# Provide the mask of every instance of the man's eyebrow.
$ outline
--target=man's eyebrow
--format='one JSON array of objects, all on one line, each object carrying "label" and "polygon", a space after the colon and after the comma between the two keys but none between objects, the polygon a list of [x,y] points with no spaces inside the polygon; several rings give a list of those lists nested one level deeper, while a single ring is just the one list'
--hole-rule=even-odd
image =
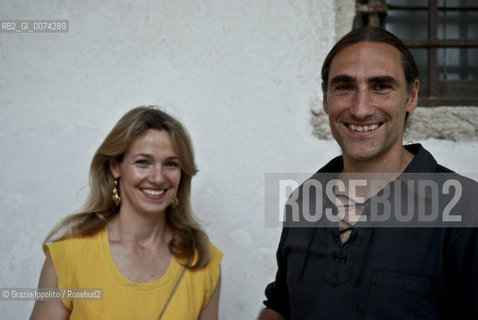
[{"label": "man's eyebrow", "polygon": [[[381,76],[375,76],[368,78],[367,82],[370,83],[386,83],[390,84],[394,86],[399,86],[400,82],[395,78],[392,76],[385,75]],[[329,84],[331,85],[335,85],[341,83],[352,83],[356,81],[357,80],[353,77],[348,75],[342,74],[340,74],[335,76],[330,80]]]},{"label": "man's eyebrow", "polygon": [[348,75],[342,75],[340,74],[335,76],[330,80],[330,84],[332,85],[343,82],[354,82],[354,78]]},{"label": "man's eyebrow", "polygon": [[388,83],[397,86],[399,85],[399,81],[395,78],[391,76],[375,76],[377,77],[372,77],[368,79],[368,82],[371,83]]}]

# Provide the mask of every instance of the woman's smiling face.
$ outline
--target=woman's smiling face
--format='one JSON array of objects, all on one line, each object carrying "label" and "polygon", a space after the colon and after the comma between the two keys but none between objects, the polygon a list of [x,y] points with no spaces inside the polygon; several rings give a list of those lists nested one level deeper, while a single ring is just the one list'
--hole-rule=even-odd
[{"label": "woman's smiling face", "polygon": [[181,171],[180,160],[177,154],[169,134],[166,130],[157,130],[151,129],[135,139],[128,150],[124,154],[121,162],[110,162],[110,169],[114,177],[119,179],[119,190],[121,199],[120,212],[131,213],[137,215],[153,215],[164,213],[177,193],[181,177]]}]

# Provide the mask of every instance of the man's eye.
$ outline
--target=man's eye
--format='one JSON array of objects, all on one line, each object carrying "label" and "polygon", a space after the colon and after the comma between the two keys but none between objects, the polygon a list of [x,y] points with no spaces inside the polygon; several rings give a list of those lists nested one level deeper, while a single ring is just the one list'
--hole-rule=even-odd
[{"label": "man's eye", "polygon": [[381,84],[377,84],[375,88],[375,89],[379,91],[386,90],[390,89],[390,85],[386,84],[382,84],[384,83]]},{"label": "man's eye", "polygon": [[336,90],[341,91],[348,91],[352,89],[353,88],[349,85],[343,85],[345,84],[336,86]]}]

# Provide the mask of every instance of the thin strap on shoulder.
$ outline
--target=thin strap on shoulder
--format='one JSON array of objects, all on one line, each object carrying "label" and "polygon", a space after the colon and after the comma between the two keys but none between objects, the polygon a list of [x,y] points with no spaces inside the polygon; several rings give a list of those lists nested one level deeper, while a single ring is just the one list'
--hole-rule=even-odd
[{"label": "thin strap on shoulder", "polygon": [[168,299],[163,307],[159,316],[158,319],[159,320],[161,319],[166,310],[176,291],[184,275],[187,270],[187,265],[188,267],[192,257],[191,255],[184,267],[182,272],[175,285]]}]

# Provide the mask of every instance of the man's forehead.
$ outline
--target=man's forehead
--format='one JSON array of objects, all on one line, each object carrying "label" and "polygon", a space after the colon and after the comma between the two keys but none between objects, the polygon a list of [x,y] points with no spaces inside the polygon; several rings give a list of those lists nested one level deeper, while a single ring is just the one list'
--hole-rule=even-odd
[{"label": "man's forehead", "polygon": [[404,74],[400,59],[400,54],[397,48],[387,43],[377,42],[360,42],[346,47],[337,52],[331,62],[329,77],[329,81],[338,75],[342,75],[349,76],[353,78],[362,77],[369,78],[390,76],[404,79]]}]

